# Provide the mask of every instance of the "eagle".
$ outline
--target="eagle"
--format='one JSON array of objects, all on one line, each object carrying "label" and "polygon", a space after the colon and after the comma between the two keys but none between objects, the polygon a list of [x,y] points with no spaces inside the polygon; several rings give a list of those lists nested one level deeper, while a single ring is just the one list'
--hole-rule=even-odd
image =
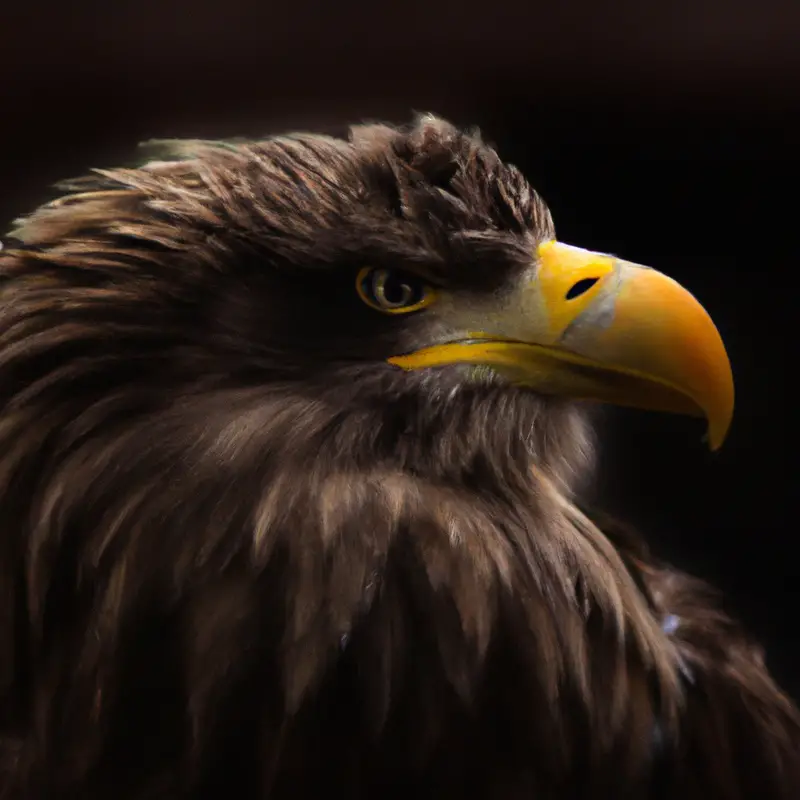
[{"label": "eagle", "polygon": [[593,469],[592,408],[606,403],[705,418],[710,448],[721,446],[733,416],[733,379],[723,342],[708,314],[687,290],[654,269],[560,242],[545,200],[479,134],[425,113],[404,126],[360,123],[340,137],[298,132],[254,140],[152,142],[137,166],[100,170],[59,185],[59,196],[13,223],[0,259],[0,799],[139,800],[382,798],[529,800],[796,800],[800,795],[800,713],[770,675],[760,648],[725,612],[712,589],[653,557],[640,534],[588,510],[581,490]]}]

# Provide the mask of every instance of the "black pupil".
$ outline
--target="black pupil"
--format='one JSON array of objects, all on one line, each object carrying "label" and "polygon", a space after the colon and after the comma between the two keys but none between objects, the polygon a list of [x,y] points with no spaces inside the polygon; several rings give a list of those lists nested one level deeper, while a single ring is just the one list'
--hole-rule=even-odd
[{"label": "black pupil", "polygon": [[383,295],[385,302],[392,306],[411,303],[414,302],[414,297],[415,293],[413,283],[404,276],[389,274],[386,279],[383,285]]}]

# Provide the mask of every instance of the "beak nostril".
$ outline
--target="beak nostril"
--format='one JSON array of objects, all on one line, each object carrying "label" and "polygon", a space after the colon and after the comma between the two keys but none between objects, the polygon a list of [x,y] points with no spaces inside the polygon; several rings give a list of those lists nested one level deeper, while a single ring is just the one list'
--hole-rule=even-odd
[{"label": "beak nostril", "polygon": [[598,282],[599,278],[594,277],[592,278],[585,278],[578,281],[570,288],[566,294],[566,299],[569,300],[573,299],[581,295],[590,289],[595,284]]}]

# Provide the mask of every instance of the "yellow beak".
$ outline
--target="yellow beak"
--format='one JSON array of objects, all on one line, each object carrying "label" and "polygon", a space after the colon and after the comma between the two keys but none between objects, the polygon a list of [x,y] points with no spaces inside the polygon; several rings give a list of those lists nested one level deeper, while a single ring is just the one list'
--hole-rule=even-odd
[{"label": "yellow beak", "polygon": [[482,316],[477,331],[458,341],[441,344],[389,359],[391,363],[408,370],[460,363],[488,367],[516,382],[543,392],[620,405],[705,417],[708,422],[708,441],[711,449],[717,449],[725,439],[733,415],[734,391],[731,367],[721,337],[707,312],[693,296],[673,280],[649,268],[552,241],[538,246],[538,265],[531,279],[523,284],[517,296],[500,310]]}]

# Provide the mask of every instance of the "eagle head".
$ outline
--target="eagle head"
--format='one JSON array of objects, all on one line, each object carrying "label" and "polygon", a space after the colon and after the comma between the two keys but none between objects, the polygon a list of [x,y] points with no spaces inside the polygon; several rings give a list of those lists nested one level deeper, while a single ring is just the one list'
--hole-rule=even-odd
[{"label": "eagle head", "polygon": [[582,405],[594,400],[706,417],[710,446],[721,445],[732,417],[731,369],[717,330],[698,301],[656,270],[558,242],[547,206],[522,175],[479,138],[430,115],[403,129],[374,124],[353,127],[347,140],[305,133],[244,142],[172,141],[154,143],[138,168],[102,169],[62,185],[64,194],[18,222],[0,257],[0,593],[0,705],[2,766],[19,785],[53,792],[90,785],[137,796],[169,796],[169,786],[283,786],[291,797],[311,796],[332,775],[355,791],[439,769],[426,786],[453,790],[488,777],[459,766],[475,752],[529,789],[531,753],[536,752],[537,782],[596,768],[592,747],[614,755],[609,771],[641,756],[656,716],[679,697],[678,661],[621,555],[571,502],[573,482],[592,460]]}]

